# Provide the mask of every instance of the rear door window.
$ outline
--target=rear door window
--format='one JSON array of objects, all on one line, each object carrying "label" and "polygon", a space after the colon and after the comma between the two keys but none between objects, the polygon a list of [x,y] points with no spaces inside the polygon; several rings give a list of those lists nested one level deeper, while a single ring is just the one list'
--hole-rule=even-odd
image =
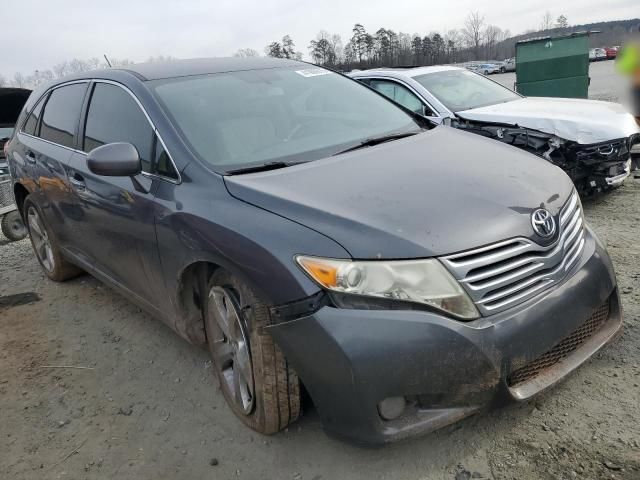
[{"label": "rear door window", "polygon": [[59,145],[71,148],[75,147],[74,139],[79,120],[82,105],[87,84],[85,83],[67,85],[54,89],[45,105],[40,128],[39,137]]},{"label": "rear door window", "polygon": [[132,96],[122,88],[115,85],[103,83],[97,83],[92,94],[87,115],[84,133],[83,150],[87,152],[106,144],[117,142],[124,142],[129,143],[136,147],[141,160],[143,171],[150,173],[155,133],[148,119]]},{"label": "rear door window", "polygon": [[37,104],[29,116],[24,126],[23,131],[28,134],[35,136],[38,136],[39,133],[38,128],[39,120],[45,100],[43,97]]}]

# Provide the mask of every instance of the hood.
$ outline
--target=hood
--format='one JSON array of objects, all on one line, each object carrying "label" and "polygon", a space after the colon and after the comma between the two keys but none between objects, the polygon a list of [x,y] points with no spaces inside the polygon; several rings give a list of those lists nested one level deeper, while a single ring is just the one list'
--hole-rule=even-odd
[{"label": "hood", "polygon": [[311,228],[338,242],[356,259],[386,258],[390,259],[431,257],[460,251],[518,236],[534,237],[530,216],[534,209],[543,206],[556,215],[573,190],[573,183],[560,169],[540,158],[513,147],[470,133],[443,126],[415,136],[280,170],[224,177],[229,193],[237,198]]},{"label": "hood", "polygon": [[507,124],[536,130],[582,144],[592,144],[625,138],[640,131],[632,115],[620,104],[601,101],[579,99],[528,97],[509,102],[457,112],[458,116],[473,121]]}]

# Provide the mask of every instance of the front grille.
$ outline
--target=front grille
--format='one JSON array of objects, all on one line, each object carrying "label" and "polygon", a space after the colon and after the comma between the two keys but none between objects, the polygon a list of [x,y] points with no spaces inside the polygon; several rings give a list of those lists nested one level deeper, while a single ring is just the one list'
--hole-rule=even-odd
[{"label": "front grille", "polygon": [[572,333],[551,349],[533,361],[522,367],[513,371],[507,378],[507,382],[510,387],[513,387],[531,380],[556,364],[569,356],[598,331],[607,320],[609,316],[610,308],[609,300],[606,303],[595,309],[591,316],[582,326]]},{"label": "front grille", "polygon": [[526,238],[517,238],[441,258],[444,264],[465,289],[482,314],[488,315],[507,309],[530,298],[563,279],[579,257],[584,247],[584,224],[580,201],[575,190],[556,218],[559,225],[559,236],[556,242],[548,246],[542,246]]},{"label": "front grille", "polygon": [[14,203],[14,199],[11,186],[11,178],[8,176],[0,176],[0,208],[6,207]]}]

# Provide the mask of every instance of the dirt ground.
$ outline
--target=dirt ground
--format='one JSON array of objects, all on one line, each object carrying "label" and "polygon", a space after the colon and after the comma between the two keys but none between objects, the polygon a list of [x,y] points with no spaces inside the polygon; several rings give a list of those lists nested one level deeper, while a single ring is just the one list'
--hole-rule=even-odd
[{"label": "dirt ground", "polygon": [[[267,438],[249,430],[232,416],[214,380],[207,353],[189,344],[110,289],[87,275],[61,285],[47,280],[41,272],[27,240],[10,244],[0,237],[0,479],[167,479],[226,478],[315,480],[352,479],[568,479],[640,479],[640,422],[638,418],[640,384],[640,180],[629,179],[621,189],[584,205],[588,220],[607,245],[615,263],[625,311],[625,333],[616,343],[603,350],[561,384],[531,401],[481,414],[427,436],[380,449],[362,449],[325,436],[314,408],[307,408],[302,419],[282,433]],[[19,294],[13,305],[7,305],[7,296]],[[50,368],[46,366],[72,366],[84,368]]]}]

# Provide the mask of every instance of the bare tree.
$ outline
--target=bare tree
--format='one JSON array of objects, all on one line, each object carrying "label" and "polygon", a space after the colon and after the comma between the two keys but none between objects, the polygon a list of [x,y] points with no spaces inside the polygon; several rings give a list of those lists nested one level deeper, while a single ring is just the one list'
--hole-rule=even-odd
[{"label": "bare tree", "polygon": [[148,64],[149,63],[166,62],[170,61],[175,60],[175,58],[169,55],[159,55],[155,57],[153,56],[152,56],[147,59]]},{"label": "bare tree", "polygon": [[16,72],[14,75],[13,80],[13,85],[18,88],[24,88],[27,84],[25,76],[20,72]]},{"label": "bare tree", "polygon": [[136,63],[129,59],[124,59],[110,58],[110,62],[112,67],[116,68],[121,67],[125,67],[133,64]]},{"label": "bare tree", "polygon": [[273,42],[265,47],[265,54],[272,57],[279,58],[295,59],[300,60],[302,57],[302,53],[295,50],[295,45],[293,41],[289,35],[285,35],[282,39],[282,42]]},{"label": "bare tree", "polygon": [[542,18],[540,26],[540,30],[544,31],[550,29],[554,27],[554,24],[551,13],[548,11],[546,11]]},{"label": "bare tree", "polygon": [[238,50],[232,55],[235,57],[256,57],[260,56],[259,52],[251,48],[243,48]]},{"label": "bare tree", "polygon": [[282,39],[282,49],[283,57],[289,59],[293,59],[300,60],[302,57],[302,53],[295,50],[295,45],[293,41],[289,35],[285,35]]},{"label": "bare tree", "polygon": [[7,85],[7,81],[5,77],[4,76],[0,74],[0,88],[5,87]]},{"label": "bare tree", "polygon": [[283,58],[282,45],[278,42],[273,42],[271,43],[265,47],[265,54],[268,56],[276,58]]},{"label": "bare tree", "polygon": [[478,11],[469,13],[467,17],[462,32],[467,46],[473,49],[475,59],[478,58],[484,32],[484,16],[481,16]]},{"label": "bare tree", "polygon": [[334,66],[337,64],[340,59],[342,52],[342,43],[339,35],[332,35],[325,31],[322,31],[317,34],[316,39],[312,40],[308,48],[310,55],[315,62],[321,65]]},{"label": "bare tree", "polygon": [[494,54],[497,54],[495,47],[501,35],[501,29],[494,25],[488,25],[485,30],[486,55],[488,59],[494,58]]},{"label": "bare tree", "polygon": [[561,15],[557,18],[556,23],[557,27],[562,28],[566,28],[569,26],[567,18],[563,13],[562,15]]}]

